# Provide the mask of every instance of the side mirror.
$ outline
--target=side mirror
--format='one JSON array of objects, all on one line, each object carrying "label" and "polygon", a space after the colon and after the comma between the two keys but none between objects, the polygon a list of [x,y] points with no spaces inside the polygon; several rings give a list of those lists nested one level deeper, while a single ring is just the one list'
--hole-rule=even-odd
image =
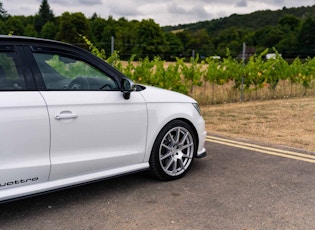
[{"label": "side mirror", "polygon": [[129,98],[130,100],[130,96],[131,92],[136,91],[136,86],[131,80],[127,78],[123,78],[121,82],[121,90],[123,94],[124,99],[128,100]]}]

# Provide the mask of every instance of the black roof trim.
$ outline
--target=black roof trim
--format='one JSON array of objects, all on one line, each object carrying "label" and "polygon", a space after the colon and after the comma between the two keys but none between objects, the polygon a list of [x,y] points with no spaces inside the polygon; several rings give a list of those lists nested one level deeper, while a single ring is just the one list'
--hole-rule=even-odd
[{"label": "black roof trim", "polygon": [[40,38],[30,37],[25,36],[5,35],[0,35],[0,41],[13,41],[18,42],[35,43],[45,43],[45,44],[49,43],[53,44],[60,45],[72,46],[77,48],[79,47],[68,43],[63,42],[54,40]]},{"label": "black roof trim", "polygon": [[2,42],[8,44],[12,43],[17,44],[25,44],[31,46],[41,46],[39,45],[49,46],[57,48],[57,47],[68,50],[68,51],[77,52],[77,51],[82,52],[89,55],[91,54],[91,52],[80,47],[72,44],[54,40],[40,38],[23,36],[18,36],[12,35],[14,36],[6,35],[0,35],[0,42]]}]

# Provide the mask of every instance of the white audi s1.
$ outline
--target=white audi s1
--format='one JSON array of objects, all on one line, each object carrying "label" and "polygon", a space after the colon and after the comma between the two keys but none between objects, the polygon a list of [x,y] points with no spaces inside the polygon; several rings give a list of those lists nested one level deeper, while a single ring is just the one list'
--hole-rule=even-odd
[{"label": "white audi s1", "polygon": [[89,52],[77,47],[59,42],[34,38],[13,36],[0,36],[0,202],[1,202],[93,181],[143,170],[148,170],[156,177],[162,180],[170,180],[177,179],[185,175],[191,167],[194,159],[203,157],[207,154],[204,146],[206,135],[205,124],[196,101],[190,97],[174,92],[149,86],[137,85],[121,73]]}]

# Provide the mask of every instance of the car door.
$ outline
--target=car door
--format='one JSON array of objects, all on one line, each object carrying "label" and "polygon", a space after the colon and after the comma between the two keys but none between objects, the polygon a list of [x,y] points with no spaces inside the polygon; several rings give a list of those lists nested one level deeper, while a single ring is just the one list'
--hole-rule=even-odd
[{"label": "car door", "polygon": [[46,90],[40,91],[48,106],[51,129],[51,147],[50,152],[52,168],[51,169],[50,180],[55,180],[104,171],[115,170],[118,174],[124,172],[129,166],[142,163],[144,158],[147,127],[147,113],[144,101],[140,94],[134,92],[128,101],[123,98],[116,80],[94,66],[92,61],[65,52],[55,51],[51,48],[47,51],[42,46],[39,52],[33,49],[33,54],[36,62],[45,84]]},{"label": "car door", "polygon": [[11,189],[20,186],[33,184],[47,181],[49,176],[50,167],[49,150],[50,143],[49,124],[48,114],[46,105],[40,93],[36,91],[34,82],[27,66],[22,63],[22,59],[18,54],[19,47],[7,44],[6,45],[0,44],[0,140],[0,195],[2,190]]}]

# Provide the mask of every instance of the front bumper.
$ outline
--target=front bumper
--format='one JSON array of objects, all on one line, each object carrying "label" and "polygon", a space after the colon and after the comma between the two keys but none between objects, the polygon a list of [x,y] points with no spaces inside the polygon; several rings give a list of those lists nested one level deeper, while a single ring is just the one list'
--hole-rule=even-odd
[{"label": "front bumper", "polygon": [[195,158],[199,159],[205,157],[207,154],[206,150],[204,147],[201,152],[198,152]]}]

